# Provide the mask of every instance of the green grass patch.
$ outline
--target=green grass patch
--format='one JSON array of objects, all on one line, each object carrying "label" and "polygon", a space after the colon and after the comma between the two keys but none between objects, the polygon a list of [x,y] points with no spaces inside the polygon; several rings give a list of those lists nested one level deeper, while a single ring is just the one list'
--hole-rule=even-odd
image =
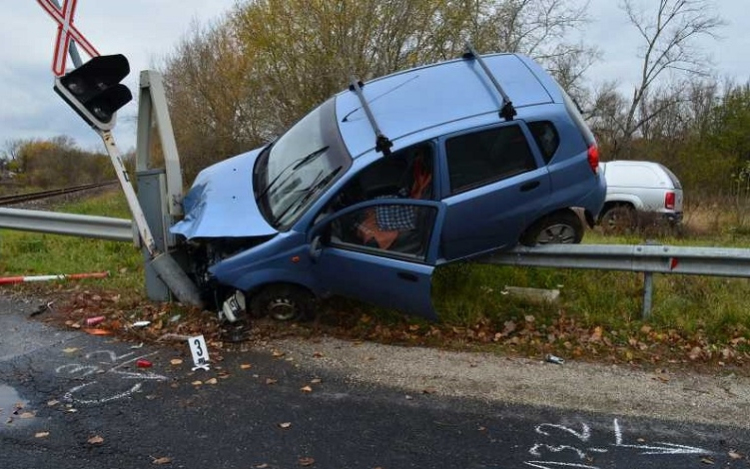
[{"label": "green grass patch", "polygon": [[[143,276],[143,261],[141,253],[132,243],[128,243],[68,236],[10,230],[0,230],[0,270],[3,276],[20,276],[66,274],[108,271],[111,276],[104,280],[97,280],[96,284],[104,288],[119,289],[143,295],[145,291]],[[123,195],[113,192],[66,205],[56,210],[62,212],[123,218],[131,218]]]}]

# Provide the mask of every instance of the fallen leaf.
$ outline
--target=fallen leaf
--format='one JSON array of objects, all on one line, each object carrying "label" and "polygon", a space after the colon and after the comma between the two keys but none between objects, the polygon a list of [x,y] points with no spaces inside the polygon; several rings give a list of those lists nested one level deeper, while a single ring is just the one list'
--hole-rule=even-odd
[{"label": "fallen leaf", "polygon": [[703,464],[714,464],[714,461],[711,459],[707,457],[704,457],[700,459]]},{"label": "fallen leaf", "polygon": [[742,457],[742,455],[737,452],[733,450],[732,450],[728,452],[729,457],[732,459],[741,459]]},{"label": "fallen leaf", "polygon": [[183,360],[181,359],[176,358],[171,360],[170,359],[170,364],[173,365],[179,365],[183,363]]},{"label": "fallen leaf", "polygon": [[291,427],[291,422],[282,422],[284,423],[279,423],[278,426],[283,429],[287,429]]},{"label": "fallen leaf", "polygon": [[271,467],[266,463],[261,463],[263,464],[258,464],[253,466],[254,468],[259,469],[265,469],[269,467]]},{"label": "fallen leaf", "polygon": [[92,437],[87,440],[88,443],[93,445],[96,444],[102,444],[104,441],[103,437],[97,435]]},{"label": "fallen leaf", "polygon": [[199,386],[203,384],[203,382],[199,380],[195,380],[197,381],[193,381],[191,384],[195,386]]},{"label": "fallen leaf", "polygon": [[160,465],[172,463],[172,458],[168,457],[160,457],[158,458],[152,458],[152,464]]},{"label": "fallen leaf", "polygon": [[302,392],[309,393],[313,391],[313,390],[308,384],[300,389]]},{"label": "fallen leaf", "polygon": [[322,352],[317,351],[313,353],[313,357],[316,358],[320,358],[324,356]]},{"label": "fallen leaf", "polygon": [[276,350],[275,349],[272,353],[272,356],[275,358],[279,358],[284,356],[285,354],[286,353]]},{"label": "fallen leaf", "polygon": [[19,415],[19,418],[24,419],[28,419],[35,418],[35,413],[31,412],[24,412]]},{"label": "fallen leaf", "polygon": [[299,458],[299,464],[304,467],[311,466],[315,463],[314,459],[310,457],[302,457],[304,458]]},{"label": "fallen leaf", "polygon": [[50,433],[48,432],[39,432],[35,434],[36,439],[37,438],[44,438],[48,437]]},{"label": "fallen leaf", "polygon": [[70,347],[62,350],[64,353],[68,354],[73,353],[79,350],[79,349],[74,347]]},{"label": "fallen leaf", "polygon": [[423,395],[424,394],[433,394],[437,392],[437,389],[433,387],[428,387],[422,390]]},{"label": "fallen leaf", "polygon": [[218,380],[216,378],[212,378],[208,380],[204,383],[214,385],[218,383]]},{"label": "fallen leaf", "polygon": [[318,384],[322,383],[322,379],[318,378],[315,378],[310,381],[312,385],[313,384]]},{"label": "fallen leaf", "polygon": [[244,370],[251,369],[252,367],[252,365],[250,364],[242,364],[241,363],[240,368]]},{"label": "fallen leaf", "polygon": [[83,329],[83,331],[91,335],[99,336],[112,335],[112,332],[108,330],[97,328],[92,328],[94,329],[88,328],[90,329]]},{"label": "fallen leaf", "polygon": [[266,384],[269,385],[275,384],[279,381],[278,380],[271,378],[266,378]]},{"label": "fallen leaf", "polygon": [[60,403],[59,402],[58,400],[51,400],[47,402],[47,405],[51,407],[56,405]]}]

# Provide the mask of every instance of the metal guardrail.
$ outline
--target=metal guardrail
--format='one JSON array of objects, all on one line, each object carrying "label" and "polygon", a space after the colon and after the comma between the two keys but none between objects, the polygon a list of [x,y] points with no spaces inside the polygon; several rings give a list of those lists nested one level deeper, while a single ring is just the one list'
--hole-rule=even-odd
[{"label": "metal guardrail", "polygon": [[138,246],[138,237],[131,220],[98,216],[83,215],[33,210],[0,208],[0,228],[84,237],[134,243]]},{"label": "metal guardrail", "polygon": [[493,254],[476,261],[482,263],[529,267],[546,267],[580,269],[591,269],[642,272],[644,277],[643,318],[649,318],[651,309],[653,292],[653,273],[668,274],[699,275],[750,278],[750,249],[705,247],[683,247],[652,244],[636,245],[583,245],[548,245],[531,248],[519,247],[511,251]]}]

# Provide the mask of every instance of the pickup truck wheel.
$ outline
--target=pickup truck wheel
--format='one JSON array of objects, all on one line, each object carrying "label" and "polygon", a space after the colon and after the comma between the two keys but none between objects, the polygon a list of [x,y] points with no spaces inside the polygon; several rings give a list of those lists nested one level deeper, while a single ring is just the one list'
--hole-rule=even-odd
[{"label": "pickup truck wheel", "polygon": [[584,228],[581,220],[577,214],[566,211],[554,213],[543,218],[532,225],[521,237],[520,243],[526,246],[533,246],[541,244],[576,244],[580,243],[583,237]]},{"label": "pickup truck wheel", "polygon": [[294,321],[311,319],[314,315],[314,297],[310,292],[300,287],[293,285],[271,285],[264,288],[252,296],[250,303],[250,309],[253,316],[258,317],[268,316],[277,321]]},{"label": "pickup truck wheel", "polygon": [[608,209],[600,218],[600,225],[605,233],[619,234],[624,233],[630,230],[635,226],[636,218],[636,213],[634,208],[629,205],[617,205]]}]

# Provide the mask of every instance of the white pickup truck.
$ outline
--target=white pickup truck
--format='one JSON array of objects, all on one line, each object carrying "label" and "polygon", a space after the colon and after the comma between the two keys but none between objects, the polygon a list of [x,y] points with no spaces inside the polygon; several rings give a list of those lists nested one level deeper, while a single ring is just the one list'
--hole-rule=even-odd
[{"label": "white pickup truck", "polygon": [[599,164],[603,172],[607,185],[605,204],[600,214],[599,223],[605,231],[632,226],[641,215],[652,214],[658,217],[662,217],[672,224],[678,223],[682,220],[683,210],[683,193],[682,186],[675,174],[663,165],[655,162],[618,160]]}]

